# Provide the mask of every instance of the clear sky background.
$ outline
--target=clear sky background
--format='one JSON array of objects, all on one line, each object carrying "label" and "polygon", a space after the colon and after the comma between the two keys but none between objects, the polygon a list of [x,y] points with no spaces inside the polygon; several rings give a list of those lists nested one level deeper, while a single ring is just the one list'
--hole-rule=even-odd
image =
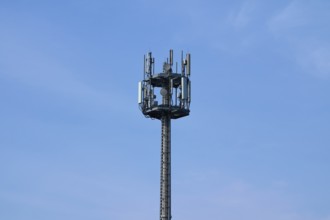
[{"label": "clear sky background", "polygon": [[175,58],[179,60],[181,50],[192,53],[192,99],[191,116],[172,122],[173,219],[258,220],[330,220],[330,210],[330,0],[282,0],[278,1],[246,0],[231,1],[217,0],[169,0],[165,1],[137,0],[99,1],[77,0],[38,1],[0,0],[0,220],[125,220],[132,219],[155,220],[159,216],[160,121],[144,118],[137,105],[137,82],[142,79],[143,55],[151,50],[156,59],[156,68],[160,71],[170,48],[175,50]]}]

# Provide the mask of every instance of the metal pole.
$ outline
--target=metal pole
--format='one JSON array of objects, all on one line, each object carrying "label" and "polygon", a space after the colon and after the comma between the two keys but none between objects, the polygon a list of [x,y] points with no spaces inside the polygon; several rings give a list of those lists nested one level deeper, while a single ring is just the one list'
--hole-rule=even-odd
[{"label": "metal pole", "polygon": [[[162,115],[161,122],[162,130],[161,157],[161,176],[160,197],[160,220],[171,220],[171,118],[170,113]],[[163,88],[167,90],[167,94],[163,96],[163,105],[171,105],[170,100],[170,95],[169,88]]]},{"label": "metal pole", "polygon": [[170,220],[171,218],[171,119],[169,115],[164,115],[161,120],[162,126],[162,130],[161,163],[161,171],[160,202],[160,220]]}]

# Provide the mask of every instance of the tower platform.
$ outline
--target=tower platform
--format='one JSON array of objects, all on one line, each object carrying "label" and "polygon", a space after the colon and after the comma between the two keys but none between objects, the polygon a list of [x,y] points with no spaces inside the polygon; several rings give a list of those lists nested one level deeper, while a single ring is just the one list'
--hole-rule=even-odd
[{"label": "tower platform", "polygon": [[147,109],[141,112],[146,116],[148,116],[152,118],[159,119],[159,120],[165,115],[170,115],[171,119],[176,119],[187,116],[189,115],[190,111],[189,109],[185,109],[180,107],[181,106],[170,106],[170,107],[167,105],[159,105]]}]

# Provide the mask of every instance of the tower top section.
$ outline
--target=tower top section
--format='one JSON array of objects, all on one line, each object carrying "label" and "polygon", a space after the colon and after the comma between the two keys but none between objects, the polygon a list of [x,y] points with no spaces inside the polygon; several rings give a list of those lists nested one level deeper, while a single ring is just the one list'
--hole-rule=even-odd
[{"label": "tower top section", "polygon": [[175,119],[188,116],[190,112],[191,94],[191,84],[190,80],[191,70],[191,56],[189,52],[184,56],[182,51],[181,56],[181,63],[179,72],[178,70],[178,62],[174,66],[173,50],[169,50],[169,56],[163,63],[163,67],[161,72],[155,72],[155,59],[150,51],[144,57],[143,80],[139,82],[138,91],[138,104],[143,114],[147,117],[159,119],[166,115],[169,115],[171,119]]}]

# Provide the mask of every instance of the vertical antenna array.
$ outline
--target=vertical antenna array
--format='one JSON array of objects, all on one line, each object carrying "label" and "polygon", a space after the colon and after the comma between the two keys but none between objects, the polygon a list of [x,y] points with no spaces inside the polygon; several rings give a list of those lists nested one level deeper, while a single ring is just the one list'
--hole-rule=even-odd
[{"label": "vertical antenna array", "polygon": [[[169,50],[169,56],[163,64],[163,71],[159,73],[155,74],[155,60],[152,56],[151,52],[144,56],[144,61],[143,80],[138,83],[138,102],[140,109],[145,117],[155,119],[159,119],[161,122],[161,165],[160,188],[160,220],[170,220],[172,216],[171,215],[171,119],[176,119],[188,116],[190,112],[191,92],[191,84],[190,80],[191,68],[191,56],[188,52],[184,60],[182,51],[181,56],[181,73],[178,73],[178,64],[176,61],[175,72],[173,72],[173,50]],[[159,91],[162,98],[158,100],[155,91]]]}]

